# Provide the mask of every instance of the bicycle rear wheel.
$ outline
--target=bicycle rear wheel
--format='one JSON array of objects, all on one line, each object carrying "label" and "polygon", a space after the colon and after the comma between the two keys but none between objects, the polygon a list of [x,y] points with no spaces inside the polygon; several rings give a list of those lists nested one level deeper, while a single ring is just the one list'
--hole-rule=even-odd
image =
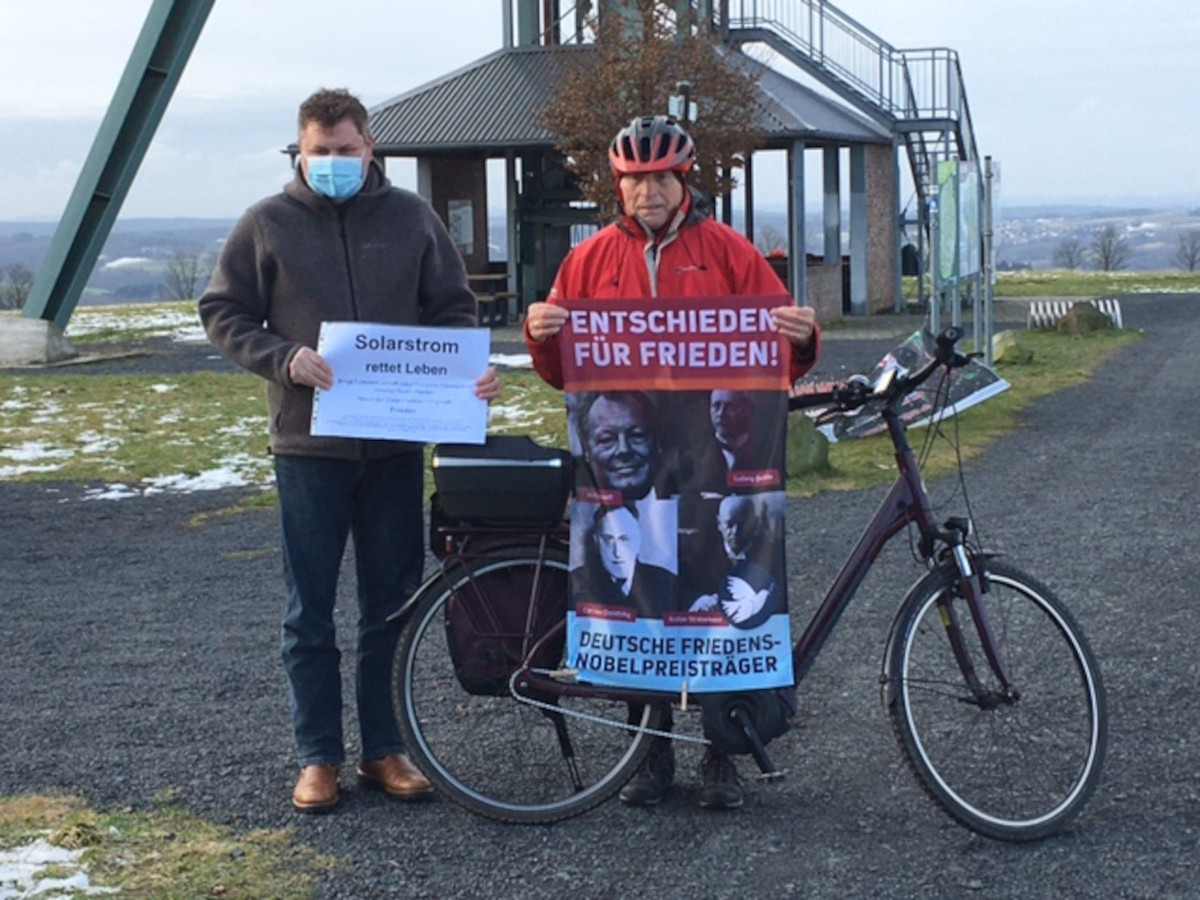
[{"label": "bicycle rear wheel", "polygon": [[[409,754],[437,788],[454,802],[480,815],[511,823],[547,823],[580,814],[609,798],[630,778],[650,747],[649,733],[628,727],[629,704],[592,697],[554,697],[543,693],[519,699],[509,691],[507,677],[493,695],[482,695],[477,684],[468,692],[452,657],[449,627],[450,604],[468,602],[494,606],[520,604],[525,611],[531,602],[564,610],[568,581],[565,553],[551,550],[539,569],[538,550],[530,547],[507,558],[470,560],[449,575],[428,581],[402,634],[393,664],[392,693],[396,715]],[[636,726],[657,728],[661,713],[646,705]],[[520,665],[520,650],[512,656],[512,671]],[[563,628],[561,612],[554,620],[556,629]],[[559,650],[550,665],[563,661]],[[502,636],[511,645],[512,633]]]},{"label": "bicycle rear wheel", "polygon": [[[1096,660],[1072,617],[1048,588],[1014,568],[993,560],[983,561],[988,589],[982,601],[1005,668],[1017,691],[1018,699],[1005,699],[985,657],[966,602],[957,587],[957,571],[950,567],[934,570],[914,587],[898,614],[889,640],[885,665],[885,702],[898,740],[920,783],[953,818],[977,833],[1004,841],[1034,840],[1058,830],[1082,809],[1099,781],[1107,740],[1106,700]],[[986,692],[984,702],[967,685],[947,635],[956,627],[964,642],[964,648]]]}]

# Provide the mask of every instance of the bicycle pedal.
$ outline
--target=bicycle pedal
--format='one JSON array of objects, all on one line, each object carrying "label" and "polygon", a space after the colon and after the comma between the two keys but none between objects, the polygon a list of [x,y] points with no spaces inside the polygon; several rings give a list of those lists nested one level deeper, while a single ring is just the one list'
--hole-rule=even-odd
[{"label": "bicycle pedal", "polygon": [[773,783],[781,781],[787,777],[784,771],[777,770],[769,772],[760,772],[754,776],[755,780],[761,783]]}]

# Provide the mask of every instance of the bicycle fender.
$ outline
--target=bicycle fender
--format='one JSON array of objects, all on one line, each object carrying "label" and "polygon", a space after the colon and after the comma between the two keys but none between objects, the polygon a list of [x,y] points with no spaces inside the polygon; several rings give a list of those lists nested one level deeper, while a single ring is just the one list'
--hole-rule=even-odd
[{"label": "bicycle fender", "polygon": [[402,606],[385,620],[390,623],[403,618],[409,614],[430,587],[437,581],[444,578],[444,574],[439,570],[427,577],[409,596]]},{"label": "bicycle fender", "polygon": [[[409,596],[400,609],[389,616],[386,621],[391,622],[406,617],[435,582],[450,578],[455,571],[468,572],[466,564],[469,560],[482,557],[470,557],[455,557],[460,561],[448,563],[442,560],[438,569],[432,572]],[[505,552],[524,552],[535,556],[540,552],[537,548],[512,543],[511,540],[500,540],[486,546],[487,552],[497,559],[503,558]]]},{"label": "bicycle fender", "polygon": [[[897,644],[896,635],[902,613],[918,593],[924,593],[928,584],[935,582],[941,587],[941,582],[952,583],[960,577],[956,562],[952,555],[946,555],[934,568],[920,577],[910,586],[898,608],[890,626],[885,645],[879,679],[882,691],[882,699],[885,707],[890,705],[893,700],[887,674],[890,670],[892,651]],[[972,559],[980,564],[981,569],[986,573],[986,561],[1005,555],[1001,552],[984,550],[970,554]]]},{"label": "bicycle fender", "polygon": [[887,673],[891,670],[891,657],[898,642],[896,638],[903,612],[918,594],[922,594],[929,590],[940,589],[958,579],[959,575],[957,567],[952,557],[943,560],[931,570],[920,577],[909,588],[899,606],[890,626],[884,649],[879,679],[883,703],[886,709],[893,702],[892,687],[889,682]]}]

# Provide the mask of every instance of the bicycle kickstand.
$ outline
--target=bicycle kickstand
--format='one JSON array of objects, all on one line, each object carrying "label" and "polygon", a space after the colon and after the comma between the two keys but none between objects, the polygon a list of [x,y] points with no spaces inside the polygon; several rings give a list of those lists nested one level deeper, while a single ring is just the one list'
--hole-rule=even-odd
[{"label": "bicycle kickstand", "polygon": [[764,745],[756,729],[749,711],[735,704],[728,714],[740,727],[750,746],[750,752],[760,770],[760,780],[766,782],[782,780],[785,776],[785,772],[778,770],[770,758]]}]

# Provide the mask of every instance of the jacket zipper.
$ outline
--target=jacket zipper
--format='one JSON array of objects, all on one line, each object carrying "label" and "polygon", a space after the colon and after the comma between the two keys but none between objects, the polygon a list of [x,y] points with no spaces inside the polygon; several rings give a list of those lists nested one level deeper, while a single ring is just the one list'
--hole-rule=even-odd
[{"label": "jacket zipper", "polygon": [[676,239],[678,235],[678,229],[672,231],[659,243],[653,238],[647,243],[644,254],[651,288],[651,297],[658,298],[658,274],[662,250]]},{"label": "jacket zipper", "polygon": [[655,235],[650,235],[650,238],[644,249],[644,258],[648,272],[651,290],[651,297],[658,298],[658,275],[662,249],[676,240],[687,216],[683,214],[681,205],[669,227],[666,234],[660,242]]},{"label": "jacket zipper", "polygon": [[[350,252],[345,220],[345,208],[340,206],[337,210],[339,237],[343,253],[352,311],[354,321],[360,321],[361,319],[357,304],[357,297],[352,260]],[[360,439],[356,439],[359,460],[364,460],[368,459],[367,443]]]},{"label": "jacket zipper", "polygon": [[357,296],[352,261],[346,229],[344,208],[337,209],[339,235],[343,253],[349,287],[349,293],[354,320],[359,322],[360,314],[357,305]]}]

